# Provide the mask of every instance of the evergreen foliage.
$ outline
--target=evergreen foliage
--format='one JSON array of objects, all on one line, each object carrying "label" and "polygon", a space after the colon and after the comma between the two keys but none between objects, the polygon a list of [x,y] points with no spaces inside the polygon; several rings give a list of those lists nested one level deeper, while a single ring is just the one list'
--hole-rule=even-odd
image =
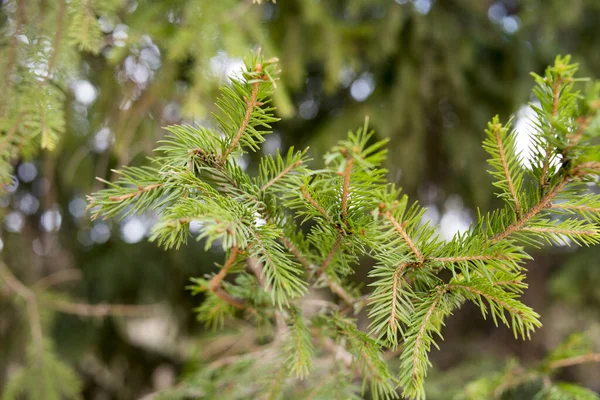
[{"label": "evergreen foliage", "polygon": [[[522,263],[531,256],[525,250],[545,244],[594,245],[600,240],[595,197],[587,194],[587,184],[593,184],[600,173],[598,117],[599,85],[592,86],[585,96],[576,90],[575,66],[568,57],[558,57],[543,77],[534,75],[538,100],[535,139],[537,147],[531,169],[526,168],[515,148],[515,132],[496,117],[489,123],[484,148],[490,155],[491,174],[506,206],[481,215],[470,230],[446,242],[438,237],[436,227],[423,220],[425,209],[410,201],[385,179],[385,141],[375,142],[367,123],[325,155],[325,167],[314,171],[306,166],[305,152],[288,151],[287,156],[263,157],[257,178],[248,176],[236,161],[245,153],[257,151],[276,120],[269,100],[277,80],[276,59],[264,60],[258,55],[247,61],[243,76],[224,88],[218,104],[218,130],[204,127],[171,127],[149,168],[124,168],[117,183],[88,197],[94,216],[122,217],[154,208],[161,215],[151,238],[167,249],[185,244],[193,221],[201,226],[196,238],[225,251],[226,261],[210,279],[195,279],[191,290],[207,293],[205,303],[198,309],[200,320],[212,327],[222,327],[226,319],[244,315],[278,323],[274,339],[267,352],[283,353],[289,375],[309,379],[319,339],[328,340],[323,349],[348,356],[344,374],[359,373],[365,383],[370,382],[372,398],[395,398],[397,385],[405,398],[425,399],[424,382],[430,363],[427,356],[441,334],[445,319],[467,302],[477,304],[483,317],[508,326],[516,337],[527,338],[541,325],[540,316],[518,299],[525,287]],[[362,289],[348,285],[346,279],[362,255],[372,256],[377,262],[371,273],[373,290],[366,301],[371,322],[369,331],[362,331],[350,316],[363,306]],[[311,291],[327,286],[342,302],[303,317],[303,305]],[[277,373],[274,381],[263,387],[267,397],[293,389],[293,382]],[[385,348],[401,348],[398,376],[392,372],[383,357]],[[547,394],[559,398],[579,389],[554,384]],[[287,336],[282,347],[279,335]],[[223,279],[238,275],[231,283]]]}]

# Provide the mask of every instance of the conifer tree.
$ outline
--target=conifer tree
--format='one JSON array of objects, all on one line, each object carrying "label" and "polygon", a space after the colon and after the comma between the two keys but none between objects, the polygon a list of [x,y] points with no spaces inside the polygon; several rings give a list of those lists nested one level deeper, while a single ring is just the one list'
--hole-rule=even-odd
[{"label": "conifer tree", "polygon": [[[511,329],[516,338],[528,339],[541,324],[539,315],[519,299],[526,288],[524,262],[531,257],[531,249],[556,244],[590,246],[600,242],[600,204],[597,197],[588,193],[588,185],[594,185],[600,173],[598,116],[600,84],[589,85],[584,93],[578,89],[577,66],[562,56],[541,76],[535,75],[535,150],[531,168],[526,168],[515,145],[515,129],[495,116],[488,125],[483,146],[490,156],[490,173],[505,205],[496,211],[482,212],[469,230],[446,242],[437,235],[436,227],[423,219],[425,209],[412,202],[385,178],[386,140],[375,141],[367,122],[326,154],[323,168],[310,169],[307,150],[262,157],[257,176],[249,176],[236,160],[245,153],[257,151],[275,122],[271,98],[277,79],[277,59],[265,60],[258,55],[248,60],[242,77],[223,87],[218,103],[217,128],[198,126],[171,126],[148,166],[121,168],[118,180],[88,198],[93,217],[119,217],[154,210],[160,215],[150,239],[167,249],[181,247],[191,235],[190,225],[201,226],[194,238],[224,251],[224,261],[215,275],[193,279],[189,289],[204,296],[197,319],[218,330],[230,319],[243,318],[273,329],[272,341],[257,354],[250,354],[210,366],[186,385],[206,393],[218,393],[222,384],[232,390],[231,399],[259,395],[274,399],[284,392],[288,398],[355,396],[354,377],[360,377],[374,399],[402,397],[425,399],[424,383],[430,363],[428,353],[439,345],[445,321],[467,301],[479,306],[482,316]],[[376,259],[368,286],[354,287],[348,280],[360,256]],[[305,311],[311,295],[318,288],[328,288],[338,301],[321,305],[316,313]],[[368,330],[361,330],[355,316],[366,306],[370,322]],[[398,370],[391,370],[387,350],[399,355]],[[321,359],[344,361],[324,368]]]}]

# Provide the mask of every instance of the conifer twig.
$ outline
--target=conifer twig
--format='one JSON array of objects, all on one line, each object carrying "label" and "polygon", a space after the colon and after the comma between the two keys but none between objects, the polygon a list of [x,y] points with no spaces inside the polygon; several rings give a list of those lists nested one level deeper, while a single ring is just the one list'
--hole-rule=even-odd
[{"label": "conifer twig", "polygon": [[304,198],[322,215],[332,224],[334,224],[333,220],[328,214],[314,199],[310,194],[308,191],[307,187],[303,185],[302,187],[301,185],[301,192]]},{"label": "conifer twig", "polygon": [[237,308],[241,309],[245,308],[245,303],[235,298],[228,293],[222,288],[221,283],[233,265],[236,257],[239,251],[237,246],[233,246],[230,254],[224,265],[217,275],[213,276],[209,282],[208,285],[209,290],[215,294],[218,297],[233,306]]},{"label": "conifer twig", "polygon": [[510,193],[513,199],[515,206],[515,210],[520,217],[521,213],[521,208],[517,193],[516,192],[506,159],[504,147],[502,141],[501,135],[502,131],[502,126],[499,124],[494,124],[494,131],[499,157],[505,177]]},{"label": "conifer twig", "polygon": [[428,260],[436,262],[443,262],[454,263],[474,261],[487,261],[501,259],[506,259],[508,258],[498,253],[491,255],[473,255],[467,256],[445,257],[436,257],[428,258]]},{"label": "conifer twig", "polygon": [[350,178],[351,176],[353,164],[353,159],[347,155],[347,150],[346,153],[346,166],[342,175],[343,178],[342,195],[341,207],[342,219],[344,223],[347,223],[347,208],[349,193]]},{"label": "conifer twig", "polygon": [[[355,301],[351,295],[340,285],[330,279],[326,274],[322,274],[324,282],[326,283],[332,292],[336,294],[349,306],[354,306]],[[286,247],[296,258],[304,267],[307,271],[316,269],[316,266],[312,265],[300,251],[287,237],[283,236],[282,241]]]},{"label": "conifer twig", "polygon": [[340,246],[342,237],[342,233],[338,231],[338,233],[333,246],[320,267],[318,273],[319,275],[323,274],[331,263]]},{"label": "conifer twig", "polygon": [[294,245],[290,239],[285,236],[282,236],[281,240],[284,245],[296,258],[305,269],[308,270],[312,269],[312,265],[311,264],[308,260],[295,245]]},{"label": "conifer twig", "polygon": [[[546,148],[546,152],[543,163],[542,172],[540,179],[540,187],[544,187],[546,184],[546,180],[548,172],[552,151],[552,147],[549,143]],[[562,84],[562,80],[560,78],[555,84],[553,88],[552,118],[553,118],[552,124],[554,124],[558,110],[560,90],[560,85]],[[552,135],[555,131],[554,125],[552,125]]]},{"label": "conifer twig", "polygon": [[595,230],[585,230],[569,229],[565,229],[558,227],[525,227],[521,230],[525,231],[541,233],[547,233],[561,235],[595,235],[599,233]]},{"label": "conifer twig", "polygon": [[225,277],[232,266],[238,253],[238,247],[233,245],[229,256],[225,263],[219,272],[219,273],[212,277],[208,284],[209,290],[213,291],[219,287],[220,287],[221,282]]},{"label": "conifer twig", "polygon": [[575,210],[594,213],[600,213],[600,207],[592,207],[584,205],[577,205],[561,203],[552,203],[551,205],[550,203],[550,208],[554,208],[566,210]]},{"label": "conifer twig", "polygon": [[421,263],[424,261],[424,257],[418,249],[412,240],[408,235],[404,228],[404,224],[400,224],[396,219],[391,213],[390,211],[385,211],[383,214],[392,224],[396,230],[398,232],[414,254],[417,260],[417,262]]},{"label": "conifer twig", "polygon": [[264,191],[286,175],[292,170],[302,164],[304,162],[301,160],[299,160],[294,163],[293,163],[288,166],[276,176],[264,185],[262,186],[261,190]]},{"label": "conifer twig", "polygon": [[[224,163],[227,158],[236,147],[238,143],[245,131],[249,123],[254,108],[257,104],[257,98],[259,87],[259,82],[257,81],[252,84],[252,91],[250,97],[246,102],[247,106],[245,114],[241,124],[236,134],[231,143],[222,155],[221,158],[221,163]],[[262,65],[258,63],[255,67],[255,72],[262,72]]]},{"label": "conifer twig", "polygon": [[21,112],[17,117],[16,121],[7,133],[6,135],[2,137],[2,141],[0,143],[0,151],[4,151],[3,150],[10,142],[10,141],[17,131],[24,114],[24,112]]},{"label": "conifer twig", "polygon": [[396,307],[397,300],[398,290],[402,285],[400,278],[405,269],[410,263],[403,263],[397,267],[393,275],[392,279],[393,281],[391,294],[392,298],[392,301],[390,317],[388,323],[391,328],[395,330],[396,326],[395,324],[397,316],[396,313],[397,312]]},{"label": "conifer twig", "polygon": [[563,188],[569,182],[570,178],[566,177],[551,190],[544,195],[537,204],[530,208],[528,212],[514,222],[501,232],[497,234],[491,239],[492,243],[495,243],[518,231],[522,229],[524,225],[541,211],[546,208],[550,202]]},{"label": "conifer twig", "polygon": [[[430,306],[422,322],[415,340],[414,351],[416,353],[421,352],[420,348],[427,328],[430,324],[430,320],[438,304],[441,299],[441,295],[438,295],[434,300]],[[413,381],[417,379],[419,371],[418,363],[419,359],[418,357],[413,357],[412,369],[411,374]]]},{"label": "conifer twig", "polygon": [[140,195],[144,193],[160,187],[164,185],[159,183],[158,183],[142,187],[137,187],[139,188],[135,191],[127,194],[115,196],[110,196],[109,199],[111,201],[123,201]]}]

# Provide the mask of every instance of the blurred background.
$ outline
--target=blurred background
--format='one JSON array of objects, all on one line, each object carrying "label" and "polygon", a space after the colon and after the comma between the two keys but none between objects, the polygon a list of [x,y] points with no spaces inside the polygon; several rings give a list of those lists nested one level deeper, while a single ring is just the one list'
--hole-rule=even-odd
[{"label": "blurred background", "polygon": [[[126,165],[141,165],[164,134],[163,126],[184,123],[210,124],[217,87],[243,66],[241,58],[260,46],[267,57],[279,57],[282,71],[275,99],[280,121],[262,149],[266,153],[309,146],[316,166],[330,146],[368,118],[379,138],[390,137],[389,178],[428,208],[426,216],[440,226],[440,236],[450,238],[476,218],[478,207],[485,212],[499,205],[486,170],[486,155],[481,146],[487,122],[497,113],[503,121],[514,116],[519,146],[527,163],[529,103],[533,81],[528,72],[542,73],[558,54],[572,54],[582,76],[600,77],[600,1],[596,0],[282,0],[257,4],[243,0],[3,0],[0,11],[3,136],[16,119],[11,103],[18,101],[20,82],[32,80],[37,94],[54,106],[57,138],[54,151],[33,152],[13,162],[14,174],[2,198],[1,257],[13,273],[28,286],[40,285],[76,302],[94,304],[154,305],[151,314],[143,307],[135,318],[48,314],[45,333],[60,357],[70,363],[82,380],[84,399],[134,399],[175,384],[182,372],[214,357],[229,345],[227,336],[205,331],[191,311],[202,302],[185,290],[190,278],[213,271],[224,254],[204,251],[202,243],[193,243],[178,251],[164,251],[147,240],[155,216],[150,214],[118,220],[90,222],[85,196],[105,185],[94,178],[115,179],[111,169]],[[571,333],[584,331],[600,346],[600,248],[552,247],[527,264],[529,289],[523,300],[541,314],[544,326],[529,343],[514,340],[511,332],[481,319],[477,309],[466,307],[448,321],[441,350],[431,353],[434,365],[427,383],[429,399],[449,399],[467,382],[487,371],[500,370],[508,358],[517,357],[525,364],[539,360]],[[4,287],[0,286],[0,389],[22,364],[29,332],[27,321]],[[600,369],[597,363],[562,370],[561,377],[600,391]],[[368,283],[366,273],[373,262],[366,258],[355,274],[356,283]],[[256,167],[256,156],[239,160],[251,173]],[[529,399],[526,392],[510,398]]]}]

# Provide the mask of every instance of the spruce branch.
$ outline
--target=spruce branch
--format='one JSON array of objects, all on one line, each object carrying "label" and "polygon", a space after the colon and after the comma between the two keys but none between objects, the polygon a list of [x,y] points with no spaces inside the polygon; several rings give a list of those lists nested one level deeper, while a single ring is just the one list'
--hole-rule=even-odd
[{"label": "spruce branch", "polygon": [[529,208],[527,212],[522,217],[518,218],[512,224],[508,226],[502,231],[498,233],[491,239],[492,243],[498,242],[520,230],[531,220],[535,217],[542,211],[548,207],[551,201],[567,184],[572,179],[568,176],[561,180],[539,200],[536,204]]},{"label": "spruce branch", "polygon": [[[240,126],[236,134],[228,148],[225,151],[221,157],[222,165],[229,155],[234,151],[238,144],[242,136],[245,132],[250,120],[251,115],[254,108],[257,104],[257,97],[259,85],[259,82],[254,82],[252,85],[252,91],[249,99],[246,100],[247,108],[244,117]],[[255,67],[255,71],[259,72],[262,70],[262,66],[258,65]]]},{"label": "spruce branch", "polygon": [[[558,112],[561,86],[562,82],[561,77],[554,82],[552,90],[552,109],[551,113],[552,119],[551,124],[554,124]],[[547,177],[551,159],[553,149],[550,143],[548,143],[545,149],[545,153],[543,161],[542,172],[540,179],[540,186],[544,187],[547,183]],[[555,129],[553,125],[551,134],[554,135]]]},{"label": "spruce branch", "polygon": [[[485,319],[488,310],[484,300],[486,301],[489,307],[489,311],[496,326],[499,320],[507,326],[511,327],[515,337],[530,338],[530,334],[542,324],[538,321],[539,315],[516,299],[517,295],[513,293],[504,291],[499,285],[490,285],[488,279],[474,278],[469,281],[453,279],[446,289],[452,291],[457,291],[466,298],[478,304]],[[505,311],[511,316],[511,322],[506,318]]]},{"label": "spruce branch", "polygon": [[262,186],[261,191],[265,191],[286,175],[292,170],[302,164],[302,160],[299,160],[294,163],[288,166],[276,176],[264,185]]},{"label": "spruce branch", "polygon": [[319,268],[317,272],[318,275],[325,273],[327,269],[332,262],[336,254],[339,250],[342,239],[342,234],[340,230],[337,235],[334,243],[323,262]]},{"label": "spruce branch", "polygon": [[[150,167],[125,167],[118,181],[90,198],[96,215],[121,216],[157,209],[160,216],[150,238],[169,249],[187,243],[192,221],[201,226],[196,238],[208,247],[218,243],[227,254],[223,267],[210,280],[195,278],[191,289],[206,296],[197,310],[199,320],[214,328],[223,327],[227,319],[240,316],[239,308],[273,324],[272,355],[284,353],[287,367],[252,386],[252,393],[283,393],[294,380],[283,378],[286,371],[298,377],[307,378],[313,353],[311,336],[325,337],[319,344],[344,361],[343,370],[353,372],[356,364],[365,383],[371,383],[372,397],[394,398],[398,381],[405,397],[423,399],[430,351],[447,317],[467,300],[479,306],[484,318],[488,315],[513,329],[515,336],[527,337],[540,325],[537,314],[519,299],[526,287],[523,263],[531,258],[523,245],[539,246],[543,241],[589,245],[599,243],[600,200],[581,183],[592,181],[600,173],[593,133],[579,117],[590,118],[595,107],[578,105],[581,98],[574,90],[574,67],[561,57],[544,78],[536,76],[535,93],[541,104],[533,107],[539,117],[534,138],[537,145],[532,170],[522,168],[510,123],[503,126],[496,117],[489,123],[484,148],[490,155],[491,174],[508,205],[484,215],[467,231],[445,241],[439,237],[435,226],[424,220],[425,209],[415,202],[411,206],[407,196],[386,180],[384,141],[375,141],[367,123],[324,154],[325,168],[314,171],[307,166],[306,150],[261,157],[256,176],[251,176],[236,163],[233,153],[258,150],[275,119],[271,105],[274,65],[257,57],[247,63],[243,76],[223,87],[216,116],[219,131],[203,127],[171,126]],[[369,273],[371,293],[348,283],[362,255],[370,255],[377,263]],[[399,375],[397,381],[391,376],[383,356],[384,346],[393,349],[401,346]],[[369,308],[369,335],[345,315],[357,311],[364,298]],[[325,286],[348,307],[328,301],[306,298],[306,294]],[[319,303],[316,318],[305,319],[304,304]],[[561,80],[557,103],[554,91],[556,79]],[[559,158],[560,166],[550,168]]]},{"label": "spruce branch", "polygon": [[520,165],[520,161],[515,146],[515,136],[510,130],[510,121],[505,127],[500,123],[498,116],[495,116],[489,124],[486,131],[487,137],[483,144],[484,149],[493,157],[488,161],[493,170],[489,172],[498,180],[493,184],[502,190],[507,198],[513,205],[518,216],[522,215],[522,209],[519,198],[523,179],[524,172]]},{"label": "spruce branch", "polygon": [[208,288],[212,291],[216,290],[220,286],[221,282],[225,277],[231,268],[234,264],[235,259],[238,253],[238,247],[234,245],[231,249],[230,254],[225,263],[219,272],[219,273],[212,277],[208,284]]},{"label": "spruce branch", "polygon": [[417,262],[421,263],[424,261],[424,257],[418,249],[412,239],[410,238],[405,229],[405,223],[399,223],[398,221],[392,214],[389,210],[383,211],[383,216],[390,221],[395,229],[410,248],[417,260]]},{"label": "spruce branch", "polygon": [[342,220],[346,225],[347,221],[347,212],[349,192],[351,173],[352,175],[353,159],[347,156],[346,165],[342,174],[343,180],[342,193],[341,208]]},{"label": "spruce branch", "polygon": [[328,221],[333,225],[334,225],[334,221],[333,220],[325,210],[325,209],[318,204],[311,195],[307,187],[303,185],[300,189],[303,197],[307,201]]},{"label": "spruce branch", "polygon": [[109,200],[113,201],[118,202],[130,199],[138,196],[144,193],[160,187],[164,185],[163,184],[157,183],[145,186],[139,186],[136,191],[121,195],[109,196]]}]

